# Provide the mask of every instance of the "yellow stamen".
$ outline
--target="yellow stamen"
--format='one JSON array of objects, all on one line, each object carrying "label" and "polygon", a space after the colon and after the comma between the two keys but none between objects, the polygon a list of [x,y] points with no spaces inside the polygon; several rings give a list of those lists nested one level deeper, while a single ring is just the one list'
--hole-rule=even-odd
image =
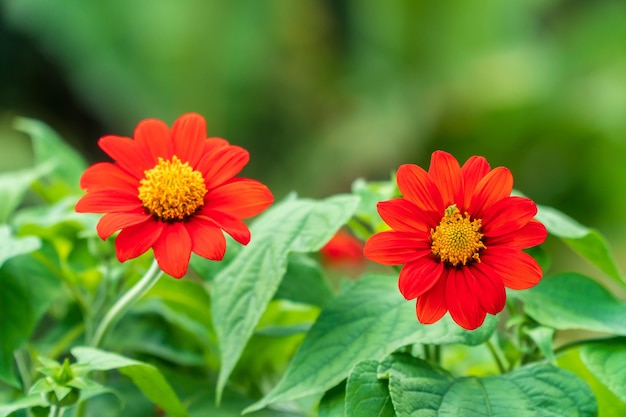
[{"label": "yellow stamen", "polygon": [[445,214],[436,229],[430,231],[432,241],[431,248],[433,255],[437,256],[440,260],[454,266],[461,264],[465,265],[473,261],[480,262],[479,254],[480,250],[486,248],[482,241],[483,234],[479,232],[482,224],[482,219],[470,220],[470,216],[466,211],[463,217],[455,204],[446,209]]},{"label": "yellow stamen", "polygon": [[165,161],[160,157],[156,166],[144,172],[145,176],[140,182],[138,197],[147,211],[155,217],[164,221],[182,221],[198,211],[203,205],[205,195],[207,191],[203,177],[201,173],[192,169],[187,162],[183,163],[177,156],[173,156],[171,160]]}]

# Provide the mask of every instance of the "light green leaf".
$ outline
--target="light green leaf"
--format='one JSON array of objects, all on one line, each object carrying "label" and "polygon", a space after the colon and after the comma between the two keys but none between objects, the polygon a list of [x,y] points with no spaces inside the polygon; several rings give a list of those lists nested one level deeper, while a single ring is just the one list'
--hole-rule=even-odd
[{"label": "light green leaf", "polygon": [[164,409],[168,413],[175,417],[189,417],[185,408],[181,403],[174,391],[157,368],[151,365],[115,354],[93,348],[83,347],[76,347],[71,350],[72,355],[76,357],[78,364],[82,365],[89,370],[97,370],[104,371],[116,369],[123,374],[129,377],[147,398]]},{"label": "light green leaf", "polygon": [[321,269],[319,263],[304,254],[298,253],[292,253],[289,257],[287,270],[274,296],[275,299],[283,299],[295,302],[319,306],[323,307],[334,295],[330,287],[324,277]]},{"label": "light green leaf", "polygon": [[47,172],[51,166],[43,166],[41,167],[3,173],[0,174],[0,223],[7,223],[11,215],[20,204],[32,183]]},{"label": "light green leaf", "polygon": [[538,206],[538,211],[536,218],[545,225],[549,233],[560,238],[577,253],[597,267],[621,285],[626,286],[618,267],[607,243],[603,236],[596,231],[580,224],[573,219],[557,210],[550,207],[542,206]]},{"label": "light green leaf", "polygon": [[554,354],[553,345],[555,330],[556,329],[544,326],[538,326],[531,329],[525,329],[525,333],[530,337],[542,353],[551,364],[556,366],[556,358]]},{"label": "light green leaf", "polygon": [[422,325],[417,321],[414,302],[407,302],[397,289],[397,276],[372,275],[362,277],[350,288],[328,303],[307,335],[280,382],[265,398],[248,408],[246,412],[257,410],[271,403],[288,401],[325,391],[347,377],[350,371],[358,362],[370,359],[379,360],[401,347],[417,343],[442,344],[455,343],[478,344],[489,338],[496,324],[495,317],[489,316],[482,327],[474,331],[463,330],[448,317],[432,325]]},{"label": "light green leaf", "polygon": [[212,308],[213,317],[219,318],[214,323],[220,346],[221,366],[217,386],[217,397],[219,398],[224,386],[268,304],[275,294],[286,271],[288,257],[291,252],[310,252],[319,250],[352,215],[358,203],[358,198],[353,196],[341,195],[319,201],[289,198],[273,207],[257,219],[251,227],[252,240],[249,245],[242,249],[234,260],[215,277],[213,285]]},{"label": "light green leaf", "polygon": [[24,409],[29,409],[33,407],[43,407],[47,406],[47,402],[45,400],[42,396],[38,394],[33,394],[35,395],[30,395],[11,402],[10,404],[0,404],[0,417],[6,417],[16,411]]},{"label": "light green leaf", "polygon": [[600,381],[624,403],[626,404],[626,341],[622,338],[605,342],[592,343],[585,345],[580,348],[580,355],[583,362],[593,374]]},{"label": "light green leaf", "polygon": [[585,382],[569,372],[547,364],[532,364],[503,375],[482,378],[472,377],[455,378],[444,370],[433,367],[426,362],[406,354],[393,354],[384,360],[378,371],[379,377],[389,379],[389,391],[398,417],[425,416],[475,417],[546,416],[590,417],[597,415],[597,407],[592,392]]},{"label": "light green leaf", "polygon": [[541,324],[561,330],[572,329],[578,329],[626,335],[626,321],[622,318],[626,317],[626,303],[617,300],[605,288],[595,281],[583,275],[576,273],[562,273],[554,276],[545,278],[537,285],[531,289],[517,292],[510,292],[513,297],[520,298],[524,303],[524,308],[526,313]]},{"label": "light green leaf", "polygon": [[345,408],[345,417],[351,417],[371,416],[382,417],[396,417],[396,416],[386,382],[377,378],[378,361],[369,360],[367,361],[359,362],[353,369],[348,377],[346,389]]},{"label": "light green leaf", "polygon": [[9,259],[16,256],[32,252],[40,248],[41,244],[40,240],[32,236],[21,238],[16,238],[11,235],[10,227],[6,225],[0,225],[0,267]]}]

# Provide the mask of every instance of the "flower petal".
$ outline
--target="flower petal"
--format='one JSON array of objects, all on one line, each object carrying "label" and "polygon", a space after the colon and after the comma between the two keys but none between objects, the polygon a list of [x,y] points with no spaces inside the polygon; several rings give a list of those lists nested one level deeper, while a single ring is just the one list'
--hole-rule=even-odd
[{"label": "flower petal", "polygon": [[486,239],[486,246],[505,246],[514,249],[522,250],[542,244],[547,237],[547,231],[545,226],[537,220],[533,219],[520,229],[514,232],[493,237]]},{"label": "flower petal", "polygon": [[139,185],[138,180],[119,167],[119,166],[109,162],[99,162],[87,168],[81,177],[80,182],[81,189],[88,191],[103,189],[119,189],[129,193],[136,193]]},{"label": "flower petal", "polygon": [[497,247],[495,248],[487,248],[481,254],[481,261],[492,268],[500,277],[505,287],[515,290],[521,290],[531,288],[541,281],[542,271],[538,263],[529,254],[514,249],[503,247]]},{"label": "flower petal", "polygon": [[205,180],[206,185],[209,190],[218,186],[237,175],[245,166],[249,161],[249,152],[242,148],[237,146],[227,146],[216,150],[216,151],[206,155],[200,160],[196,169],[201,172]]},{"label": "flower petal", "polygon": [[151,156],[143,153],[137,143],[129,138],[109,135],[101,138],[98,142],[99,147],[118,163],[121,168],[137,179],[142,179],[144,176],[144,171],[154,166]]},{"label": "flower petal", "polygon": [[364,247],[364,256],[372,261],[386,265],[396,265],[409,263],[421,257],[431,253],[431,246],[428,240],[414,233],[391,231],[386,231],[375,234],[369,238]]},{"label": "flower petal", "polygon": [[415,298],[420,296],[432,288],[436,284],[443,274],[444,263],[435,261],[431,256],[427,255],[405,265],[400,272],[398,283],[399,289],[403,296],[408,300]]},{"label": "flower petal", "polygon": [[431,211],[439,213],[443,213],[445,208],[442,199],[441,194],[435,183],[425,170],[416,165],[410,164],[405,164],[400,166],[397,172],[397,181],[398,187],[403,197],[416,205],[424,211]]},{"label": "flower petal", "polygon": [[134,138],[140,148],[150,156],[155,165],[158,161],[159,157],[165,160],[170,160],[173,155],[173,142],[169,127],[163,121],[156,119],[145,119],[138,124],[134,132]]},{"label": "flower petal", "polygon": [[464,185],[464,198],[463,207],[458,207],[462,213],[468,210],[476,187],[480,181],[490,170],[490,166],[485,158],[480,156],[473,156],[467,160],[461,169]]},{"label": "flower petal", "polygon": [[191,167],[195,169],[199,160],[202,156],[206,137],[206,124],[205,120],[201,115],[194,113],[188,113],[179,117],[174,123],[172,129],[172,136],[174,143],[174,154],[179,157],[181,161],[188,162]]},{"label": "flower petal", "polygon": [[489,314],[495,315],[502,311],[506,302],[506,295],[505,288],[498,274],[485,263],[476,263],[471,267],[466,269],[473,275],[474,279],[471,283],[471,290],[475,297],[479,302],[482,308]]},{"label": "flower petal", "polygon": [[448,274],[445,268],[442,276],[430,290],[418,297],[416,305],[416,312],[419,322],[425,324],[431,324],[440,320],[448,310],[446,302],[446,283]]},{"label": "flower petal", "polygon": [[382,201],[377,204],[377,209],[382,219],[393,229],[399,231],[414,232],[419,231],[429,233],[432,228],[436,227],[439,221],[441,216],[434,212],[425,212],[408,200],[403,198],[396,198],[386,201]]},{"label": "flower petal", "polygon": [[76,204],[75,210],[80,213],[99,213],[118,212],[135,211],[141,207],[141,203],[137,196],[114,189],[115,190],[98,190],[90,192],[80,198]]},{"label": "flower petal", "polygon": [[151,216],[144,211],[143,208],[139,208],[137,211],[133,212],[109,213],[105,214],[99,221],[96,228],[99,236],[104,240],[117,231],[121,229],[141,223],[150,220]]},{"label": "flower petal", "polygon": [[225,254],[226,248],[226,242],[222,230],[210,221],[205,221],[201,218],[194,217],[193,221],[188,222],[186,226],[192,241],[192,251],[197,254],[207,259],[218,261],[222,260]]},{"label": "flower petal", "polygon": [[531,200],[527,198],[516,196],[506,197],[496,202],[484,210],[482,218],[482,232],[488,237],[501,235],[517,231],[521,229],[526,224],[536,215],[537,211],[536,204]]},{"label": "flower petal", "polygon": [[474,330],[482,325],[486,316],[486,311],[483,309],[475,295],[473,289],[476,285],[474,282],[475,278],[467,267],[462,267],[455,269],[449,269],[449,273],[446,286],[446,303],[453,320],[462,327],[468,330]]},{"label": "flower petal", "polygon": [[208,192],[205,196],[205,205],[206,209],[215,210],[220,211],[239,218],[246,218],[254,216],[260,213],[272,204],[274,199],[272,194],[268,188],[263,184],[255,180],[244,178],[234,178],[226,183]]},{"label": "flower petal", "polygon": [[153,246],[155,259],[163,271],[175,278],[182,278],[186,273],[188,268],[192,247],[192,241],[189,233],[183,222],[174,222],[172,223],[164,223],[163,231]]},{"label": "flower petal", "polygon": [[199,218],[201,220],[211,222],[216,226],[228,233],[234,239],[241,244],[246,245],[249,243],[251,235],[247,225],[239,219],[231,215],[215,210],[203,209],[191,219]]},{"label": "flower petal", "polygon": [[117,258],[121,262],[134,258],[142,254],[152,247],[161,234],[164,228],[164,223],[151,218],[148,221],[124,228],[116,238],[115,242]]},{"label": "flower petal", "polygon": [[456,203],[459,204],[463,202],[463,185],[461,173],[461,168],[456,158],[447,152],[441,151],[435,151],[432,155],[428,174],[432,177],[440,192],[443,202],[444,208]]},{"label": "flower petal", "polygon": [[511,195],[513,184],[513,177],[511,173],[507,168],[502,167],[498,167],[491,171],[480,181],[476,187],[474,195],[470,204],[469,212],[475,217],[482,217],[484,210],[498,201]]}]

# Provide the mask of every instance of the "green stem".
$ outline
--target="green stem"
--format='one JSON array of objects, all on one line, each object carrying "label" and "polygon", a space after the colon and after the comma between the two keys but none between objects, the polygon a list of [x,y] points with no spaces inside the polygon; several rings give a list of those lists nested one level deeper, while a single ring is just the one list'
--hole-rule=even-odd
[{"label": "green stem", "polygon": [[30,389],[32,380],[31,382],[30,372],[28,367],[26,363],[26,357],[24,349],[20,349],[15,351],[14,356],[17,367],[22,383],[24,393],[28,393]]},{"label": "green stem", "polygon": [[96,330],[93,338],[89,345],[96,348],[102,344],[107,334],[128,309],[152,287],[158,280],[162,273],[155,259],[149,269],[141,279],[115,303],[102,320]]},{"label": "green stem", "polygon": [[63,407],[59,407],[55,405],[51,405],[50,408],[48,417],[61,417],[63,413]]},{"label": "green stem", "polygon": [[502,361],[498,352],[495,347],[492,343],[491,340],[487,340],[485,343],[488,348],[490,351],[498,367],[500,373],[502,374],[506,372],[506,369]]}]

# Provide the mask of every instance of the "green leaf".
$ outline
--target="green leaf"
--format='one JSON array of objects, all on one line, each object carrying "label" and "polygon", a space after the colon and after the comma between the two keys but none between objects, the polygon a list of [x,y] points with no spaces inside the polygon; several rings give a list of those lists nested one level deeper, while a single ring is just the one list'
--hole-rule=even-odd
[{"label": "green leaf", "polygon": [[592,392],[585,382],[569,372],[547,364],[532,364],[503,375],[482,378],[472,377],[455,378],[444,370],[433,367],[426,362],[406,354],[393,354],[384,360],[378,371],[379,377],[389,379],[389,391],[398,417],[420,416],[491,417],[530,416],[577,416],[581,417],[597,415],[597,407]]},{"label": "green leaf", "polygon": [[40,394],[35,394],[12,401],[10,404],[0,404],[0,417],[6,417],[12,414],[13,412],[24,409],[29,409],[33,407],[43,407],[47,406],[47,402]]},{"label": "green leaf", "polygon": [[330,287],[324,277],[321,269],[319,263],[304,254],[298,253],[292,253],[289,257],[287,270],[274,296],[275,299],[283,299],[295,302],[313,305],[323,307],[334,295]]},{"label": "green leaf", "polygon": [[20,386],[12,371],[13,367],[13,352],[29,339],[36,325],[51,304],[55,300],[61,289],[61,283],[57,277],[39,261],[28,255],[23,255],[9,259],[0,269],[0,328],[2,332],[0,339],[0,379],[14,386]]},{"label": "green leaf", "polygon": [[38,191],[50,201],[55,201],[72,192],[79,190],[79,180],[87,165],[81,155],[60,138],[57,133],[44,123],[37,120],[25,118],[16,118],[14,125],[15,129],[30,135],[32,143],[35,163],[36,167],[52,165],[52,172],[45,179],[45,185],[38,187]]},{"label": "green leaf", "polygon": [[11,215],[20,204],[29,188],[33,182],[50,170],[51,166],[35,168],[3,173],[0,174],[0,223],[7,223]]},{"label": "green leaf", "polygon": [[379,360],[399,348],[416,343],[440,344],[455,343],[478,344],[489,338],[496,324],[496,318],[490,315],[482,327],[474,331],[468,331],[458,326],[448,316],[434,325],[422,325],[417,321],[414,302],[407,302],[397,289],[397,276],[373,275],[362,277],[350,288],[328,303],[307,335],[280,382],[265,398],[248,408],[245,412],[257,410],[271,403],[287,401],[323,392],[347,377],[350,371],[358,362],[370,359]]},{"label": "green leaf", "polygon": [[542,326],[538,326],[531,329],[525,329],[524,331],[533,341],[545,357],[551,364],[556,366],[556,358],[554,354],[553,345],[555,330],[556,329],[548,327]]},{"label": "green leaf", "polygon": [[369,416],[384,417],[396,417],[396,416],[386,382],[377,378],[378,361],[370,360],[360,362],[355,366],[348,377],[346,389],[345,408],[345,417],[351,417]]},{"label": "green leaf", "polygon": [[10,227],[6,225],[0,225],[0,267],[9,259],[16,256],[32,252],[40,248],[41,244],[40,240],[32,236],[21,238],[16,238],[11,235]]},{"label": "green leaf", "polygon": [[151,365],[115,354],[92,348],[84,347],[76,347],[71,350],[72,355],[76,357],[78,364],[82,365],[89,370],[97,370],[104,371],[116,369],[123,374],[129,377],[133,382],[143,393],[148,398],[154,403],[158,405],[168,413],[175,417],[189,417],[185,408],[181,403],[174,391],[157,368]]},{"label": "green leaf", "polygon": [[326,392],[320,401],[318,409],[318,417],[345,417],[345,403],[346,383],[342,382]]},{"label": "green leaf", "polygon": [[561,330],[572,329],[577,329],[611,333],[621,335],[626,335],[626,323],[623,319],[626,315],[626,303],[616,300],[609,291],[592,279],[580,274],[569,272],[545,278],[537,285],[531,289],[517,292],[510,292],[513,297],[520,298],[524,303],[524,309],[527,314],[541,324]]},{"label": "green leaf", "polygon": [[538,206],[538,211],[536,218],[545,225],[549,233],[560,238],[577,253],[597,267],[621,285],[626,286],[618,267],[607,243],[603,236],[596,231],[580,224],[573,219],[557,210],[550,207],[542,206]]},{"label": "green leaf", "polygon": [[221,366],[217,386],[217,394],[218,400],[227,380],[267,306],[275,294],[286,271],[288,257],[291,252],[310,252],[319,250],[352,215],[359,200],[353,196],[340,195],[320,201],[290,198],[273,207],[257,219],[251,227],[252,240],[249,245],[242,249],[234,260],[215,277],[213,285],[212,308],[213,317],[220,317],[214,323],[220,346]]},{"label": "green leaf", "polygon": [[580,352],[581,358],[584,363],[593,374],[600,381],[624,403],[626,403],[626,340],[622,338],[604,342],[591,343],[580,347]]}]

